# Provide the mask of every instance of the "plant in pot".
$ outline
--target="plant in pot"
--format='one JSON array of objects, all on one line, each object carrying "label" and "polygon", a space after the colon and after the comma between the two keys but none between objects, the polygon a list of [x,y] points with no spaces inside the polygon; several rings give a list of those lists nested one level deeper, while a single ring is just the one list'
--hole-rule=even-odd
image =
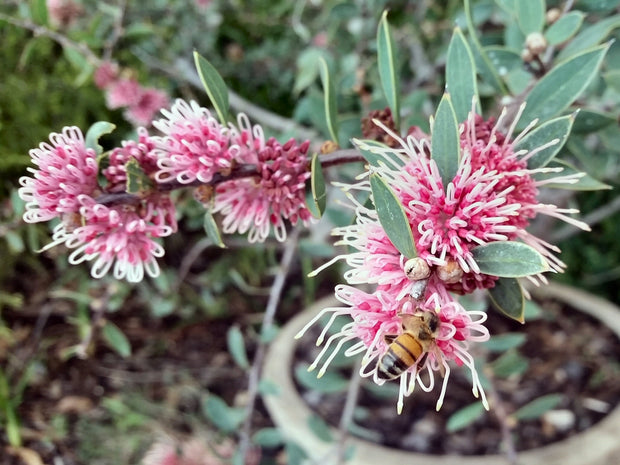
[{"label": "plant in pot", "polygon": [[[601,326],[572,314],[526,303],[526,297],[538,295],[538,287],[524,289],[524,281],[548,290],[546,274],[564,270],[557,246],[546,240],[545,227],[536,232],[529,227],[542,218],[558,219],[584,231],[590,228],[561,197],[543,198],[542,188],[586,190],[608,188],[565,162],[588,134],[611,125],[615,118],[596,112],[594,103],[607,89],[593,88],[612,44],[602,42],[618,23],[588,24],[579,32],[585,15],[577,11],[545,11],[545,2],[498,2],[500,22],[506,28],[505,46],[483,45],[470,3],[465,1],[461,28],[454,29],[445,50],[445,92],[434,100],[428,122],[416,115],[405,122],[404,102],[395,42],[387,12],[382,15],[376,36],[378,86],[383,92],[382,105],[363,105],[367,114],[361,121],[361,134],[339,126],[337,87],[330,64],[322,56],[313,61],[314,78],[321,76],[325,120],[319,121],[330,139],[311,157],[310,142],[277,142],[241,113],[230,123],[228,89],[212,64],[195,52],[196,69],[215,110],[213,114],[193,101],[178,100],[153,125],[156,135],[140,129],[139,138],[105,153],[97,140],[114,128],[108,123],[96,123],[84,137],[78,128],[66,128],[30,152],[37,169],[20,180],[26,222],[58,221],[50,247],[63,244],[72,250],[70,263],[92,262],[92,277],[100,278],[108,273],[133,283],[160,273],[157,259],[165,252],[158,241],[178,229],[174,190],[192,186],[195,198],[204,206],[204,228],[212,243],[223,246],[215,214],[219,214],[223,233],[248,233],[250,242],[265,242],[271,233],[284,245],[282,269],[273,284],[251,367],[247,367],[250,387],[247,409],[234,410],[234,422],[224,421],[230,434],[240,425],[238,463],[248,454],[261,362],[272,333],[275,313],[300,231],[325,214],[327,193],[323,172],[337,166],[363,162],[361,170],[340,185],[354,220],[331,230],[348,249],[313,272],[313,276],[338,260],[346,261],[345,284],[336,285],[336,302],[321,302],[309,318],[305,313],[292,321],[272,346],[264,377],[272,382],[288,372],[293,350],[280,345],[297,337],[318,341],[318,351],[300,347],[310,371],[317,370],[322,382],[315,383],[303,365],[293,367],[300,385],[314,389],[304,397],[318,407],[341,406],[340,429],[420,452],[452,453],[454,443],[474,458],[437,457],[437,463],[496,463],[500,450],[514,463],[571,463],[557,454],[565,445],[543,449],[543,461],[525,453],[517,459],[517,448],[537,434],[524,421],[534,419],[546,436],[555,440],[600,418],[570,413],[567,393],[556,390],[586,384],[579,406],[588,412],[611,413],[600,424],[607,438],[599,443],[585,432],[579,447],[593,442],[591,464],[615,455],[615,380],[604,372],[616,356],[617,332],[600,339]],[[392,449],[352,440],[353,449],[339,441],[333,454],[307,432],[307,422],[325,440],[332,435],[321,418],[309,414],[291,382],[282,379],[280,397],[264,397],[283,435],[297,439],[315,460],[358,463],[405,459]],[[229,407],[220,401],[210,403],[212,419]],[[583,351],[590,357],[585,363],[559,356]],[[330,398],[319,393],[347,388],[347,395]],[[233,331],[231,346],[243,345],[243,335]],[[503,316],[489,313],[486,297]],[[614,308],[599,320],[613,323]],[[372,419],[386,428],[371,429]],[[485,423],[491,410],[495,423]],[[582,342],[568,345],[573,335]],[[529,320],[527,332],[519,324]]]}]

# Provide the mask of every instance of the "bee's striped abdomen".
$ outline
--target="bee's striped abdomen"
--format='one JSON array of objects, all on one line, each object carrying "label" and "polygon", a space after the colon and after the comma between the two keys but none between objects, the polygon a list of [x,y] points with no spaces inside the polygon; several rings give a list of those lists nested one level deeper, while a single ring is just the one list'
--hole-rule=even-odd
[{"label": "bee's striped abdomen", "polygon": [[417,341],[415,337],[407,333],[403,333],[390,344],[387,351],[379,361],[377,374],[380,379],[392,379],[396,378],[409,368],[414,365],[424,350],[421,344]]}]

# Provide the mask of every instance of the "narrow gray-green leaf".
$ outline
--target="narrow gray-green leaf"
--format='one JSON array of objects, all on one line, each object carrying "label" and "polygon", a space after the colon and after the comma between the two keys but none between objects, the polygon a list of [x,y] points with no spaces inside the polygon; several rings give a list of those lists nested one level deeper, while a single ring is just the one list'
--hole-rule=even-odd
[{"label": "narrow gray-green leaf", "polygon": [[37,25],[46,26],[48,25],[48,9],[46,0],[34,0],[32,7],[32,19]]},{"label": "narrow gray-green leaf", "polygon": [[447,89],[451,96],[457,122],[464,122],[468,114],[472,109],[472,102],[475,98],[475,111],[480,114],[476,77],[476,72],[474,58],[465,38],[461,30],[457,27],[454,31],[448,49],[446,67],[446,79]]},{"label": "narrow gray-green leaf", "polygon": [[522,323],[524,322],[524,297],[522,289],[517,279],[513,278],[500,278],[493,288],[489,289],[489,295],[494,307],[506,316]]},{"label": "narrow gray-green leaf", "polygon": [[527,420],[540,418],[544,413],[557,407],[563,401],[563,395],[559,394],[549,394],[538,398],[525,405],[512,414],[517,420]]},{"label": "narrow gray-green leaf", "polygon": [[521,346],[526,342],[527,338],[526,334],[513,332],[514,333],[505,333],[491,336],[489,340],[482,343],[489,352],[494,352],[501,353],[511,349],[515,349]]},{"label": "narrow gray-green leaf", "polygon": [[473,20],[470,3],[470,0],[464,0],[464,8],[471,47],[472,53],[474,57],[477,69],[481,77],[485,81],[502,94],[506,95],[508,92],[496,69],[492,64],[489,58],[483,48],[476,34],[478,30]]},{"label": "narrow gray-green leaf", "polygon": [[510,349],[503,354],[489,365],[494,375],[501,378],[506,378],[517,375],[521,375],[527,371],[529,367],[529,361],[524,357],[515,349]]},{"label": "narrow gray-green leaf", "polygon": [[609,47],[609,43],[579,54],[556,66],[535,85],[527,97],[527,105],[519,122],[519,127],[524,127],[531,121],[538,118],[542,121],[554,116],[565,109],[578,98],[591,81],[598,73],[602,61]]},{"label": "narrow gray-green leaf", "polygon": [[224,432],[229,433],[235,431],[241,424],[244,420],[246,415],[246,411],[244,408],[232,407],[228,406],[224,400],[216,395],[210,394],[202,403],[202,409],[205,416],[219,429]]},{"label": "narrow gray-green leaf", "polygon": [[458,124],[450,96],[446,91],[443,96],[440,102],[432,125],[431,148],[431,157],[437,165],[443,184],[444,191],[447,189],[448,183],[452,181],[456,175],[460,161],[460,144],[458,128]]},{"label": "narrow gray-green leaf", "polygon": [[324,102],[326,122],[331,138],[334,142],[338,143],[338,131],[337,110],[337,106],[335,88],[333,81],[330,79],[329,70],[327,63],[323,57],[319,58],[321,73],[320,71],[324,95]]},{"label": "narrow gray-green leaf", "polygon": [[446,425],[446,430],[452,433],[460,430],[468,426],[474,422],[486,412],[481,402],[475,402],[462,408],[453,413],[448,419]]},{"label": "narrow gray-green leaf", "polygon": [[504,76],[509,72],[522,66],[523,61],[520,54],[513,50],[502,46],[486,46],[484,49],[493,65],[497,71],[499,75]]},{"label": "narrow gray-green leaf", "polygon": [[126,176],[126,192],[132,194],[142,197],[146,196],[150,192],[152,191],[153,185],[152,181],[144,171],[136,158],[131,157],[125,164]]},{"label": "narrow gray-green leaf", "polygon": [[396,129],[400,127],[400,82],[397,70],[396,61],[396,54],[395,47],[387,17],[388,10],[384,11],[378,27],[377,38],[378,67],[381,84],[393,117]]},{"label": "narrow gray-green leaf", "polygon": [[353,139],[353,143],[358,149],[366,161],[372,166],[379,167],[381,163],[385,164],[391,168],[400,166],[404,166],[405,162],[395,151],[386,145],[380,142],[372,140],[367,140]]},{"label": "narrow gray-green leaf", "polygon": [[98,142],[101,136],[105,134],[111,134],[117,126],[113,124],[105,121],[99,121],[91,125],[86,134],[85,141],[86,148],[94,149],[97,155],[101,155],[103,152],[103,148]]},{"label": "narrow gray-green leaf", "polygon": [[316,207],[316,212],[318,212],[318,216],[314,215],[318,218],[321,218],[326,208],[326,191],[325,182],[320,160],[317,153],[313,155],[311,163],[311,189],[313,202]]},{"label": "narrow gray-green leaf", "polygon": [[544,167],[554,158],[564,145],[570,133],[575,118],[575,114],[560,117],[550,120],[539,126],[524,137],[515,147],[515,151],[524,150],[531,152],[544,145],[552,141],[557,139],[557,143],[539,151],[526,161],[529,169],[534,169]]},{"label": "narrow gray-green leaf", "polygon": [[[548,182],[543,185],[548,188],[553,188],[580,191],[591,191],[612,189],[612,186],[599,181],[578,169],[569,163],[563,160],[555,159],[546,166],[549,168],[563,168],[562,172],[548,173],[535,173],[533,178],[537,181],[547,180]],[[577,174],[578,172],[583,174],[576,183],[569,184],[565,182],[553,182],[553,178],[562,178],[566,176]]]},{"label": "narrow gray-green leaf", "polygon": [[264,427],[255,432],[252,438],[252,442],[262,447],[273,448],[277,447],[282,444],[283,444],[284,440],[283,436],[279,429],[268,427]]},{"label": "narrow gray-green leaf", "polygon": [[308,417],[307,422],[308,426],[313,433],[320,439],[325,442],[333,442],[333,437],[329,425],[319,416],[316,413]]},{"label": "narrow gray-green leaf", "polygon": [[106,343],[120,355],[125,358],[131,356],[131,346],[127,338],[123,332],[115,325],[109,321],[107,321],[104,326],[102,332]]},{"label": "narrow gray-green leaf", "polygon": [[536,32],[541,32],[545,22],[545,0],[516,0],[516,7],[515,11],[517,16],[517,20],[521,30],[526,36],[531,33]]},{"label": "narrow gray-green leaf", "polygon": [[595,23],[585,26],[561,51],[556,58],[559,61],[563,60],[600,43],[608,37],[614,29],[620,27],[620,15],[615,15],[608,18],[596,21]]},{"label": "narrow gray-green leaf", "polygon": [[385,181],[376,174],[371,174],[370,179],[371,188],[375,206],[379,220],[389,239],[399,252],[407,258],[412,258],[417,256],[416,250],[410,225],[403,207],[399,199]]},{"label": "narrow gray-green leaf", "polygon": [[229,97],[228,90],[224,81],[221,76],[212,64],[203,57],[196,51],[194,51],[194,58],[196,67],[201,81],[213,106],[217,113],[221,124],[225,125],[227,124],[229,108]]},{"label": "narrow gray-green leaf", "polygon": [[523,277],[544,272],[549,270],[548,264],[542,255],[529,245],[520,242],[508,241],[499,241],[475,247],[472,251],[473,257],[480,269],[481,273],[501,277]]},{"label": "narrow gray-green leaf", "polygon": [[573,133],[586,133],[595,132],[616,122],[616,118],[611,114],[602,113],[594,111],[581,109],[577,115],[572,130]]},{"label": "narrow gray-green leaf", "polygon": [[247,356],[243,334],[242,334],[240,329],[236,326],[232,326],[227,333],[227,342],[228,350],[236,364],[243,369],[248,369],[250,365]]},{"label": "narrow gray-green leaf", "polygon": [[584,15],[582,12],[576,11],[571,11],[562,16],[545,31],[544,35],[547,40],[548,44],[554,46],[563,43],[572,37],[579,29],[583,21]]},{"label": "narrow gray-green leaf", "polygon": [[215,220],[212,213],[208,210],[206,210],[204,216],[203,225],[205,232],[214,244],[221,248],[226,248],[226,246],[223,242],[220,234],[219,229]]}]

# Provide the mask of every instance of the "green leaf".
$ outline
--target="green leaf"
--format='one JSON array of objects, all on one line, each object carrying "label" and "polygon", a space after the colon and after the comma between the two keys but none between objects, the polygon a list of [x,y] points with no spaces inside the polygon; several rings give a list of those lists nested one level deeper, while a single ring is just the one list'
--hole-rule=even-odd
[{"label": "green leaf", "polygon": [[281,433],[277,428],[266,427],[260,429],[253,434],[252,441],[253,443],[266,448],[274,448],[279,446],[284,443],[284,439]]},{"label": "green leaf", "polygon": [[44,26],[48,26],[48,11],[47,4],[46,0],[34,0],[32,3],[32,18],[33,22],[39,25]]},{"label": "green leaf", "polygon": [[578,98],[591,81],[598,73],[602,61],[609,47],[609,43],[582,53],[556,66],[535,85],[527,97],[527,105],[519,122],[519,127],[523,127],[536,118],[544,121],[562,111]]},{"label": "green leaf", "polygon": [[516,7],[516,11],[517,21],[522,31],[526,36],[531,33],[536,32],[541,32],[545,22],[545,0],[517,0],[515,5]]},{"label": "green leaf", "polygon": [[564,42],[571,38],[579,29],[583,21],[584,15],[582,12],[576,11],[571,11],[562,16],[545,31],[544,35],[549,45],[555,46]]},{"label": "green leaf", "polygon": [[387,9],[382,13],[382,17],[378,27],[377,36],[378,67],[381,84],[389,106],[391,109],[396,129],[400,127],[400,81],[397,71],[394,42],[390,30],[390,26],[387,19]]},{"label": "green leaf", "polygon": [[514,149],[516,151],[525,150],[529,153],[546,144],[554,140],[559,140],[557,143],[537,152],[537,153],[527,160],[527,165],[529,169],[534,169],[544,167],[554,158],[564,145],[570,133],[575,118],[575,114],[552,119],[546,122],[527,134],[524,138],[520,140]]},{"label": "green leaf", "polygon": [[402,167],[406,163],[398,155],[395,151],[388,146],[380,142],[372,140],[367,140],[353,139],[353,143],[358,149],[363,157],[371,166],[380,167],[382,162],[391,168],[396,167]]},{"label": "green leaf", "polygon": [[220,121],[223,126],[227,124],[229,108],[229,99],[228,90],[224,81],[213,65],[209,62],[196,51],[194,51],[194,58],[196,67],[201,81],[218,115]]},{"label": "green leaf", "polygon": [[392,190],[383,179],[376,174],[370,174],[370,181],[374,203],[379,220],[389,239],[399,252],[407,258],[415,258],[417,254],[410,225],[402,205]]},{"label": "green leaf", "polygon": [[337,107],[335,87],[333,82],[330,78],[328,64],[322,56],[319,61],[320,62],[321,78],[323,88],[326,122],[331,138],[334,142],[338,143],[338,130]]},{"label": "green leaf", "polygon": [[107,122],[103,121],[99,121],[91,125],[86,134],[85,139],[85,143],[86,147],[95,150],[97,155],[101,155],[103,152],[103,148],[98,142],[101,136],[105,134],[109,134],[113,132],[117,125]]},{"label": "green leaf", "polygon": [[203,227],[206,234],[209,239],[217,246],[221,248],[226,248],[226,246],[222,240],[218,226],[211,211],[206,210],[204,216],[203,223]]},{"label": "green leaf", "polygon": [[233,407],[228,406],[224,400],[214,394],[210,394],[202,401],[202,410],[207,419],[208,419],[219,429],[223,432],[228,433],[236,431],[246,417],[246,409]]},{"label": "green leaf", "polygon": [[613,115],[589,110],[582,110],[577,113],[572,130],[573,133],[586,133],[595,132],[616,122],[616,119]]},{"label": "green leaf", "polygon": [[522,333],[503,333],[505,334],[494,335],[486,342],[482,343],[489,352],[505,352],[511,349],[515,349],[524,344],[527,339],[526,335]]},{"label": "green leaf", "polygon": [[544,413],[557,407],[563,401],[563,395],[559,394],[549,394],[538,398],[525,405],[516,411],[512,416],[519,420],[528,420],[540,418]]},{"label": "green leaf", "polygon": [[294,95],[298,95],[303,91],[309,87],[314,83],[320,72],[320,60],[323,59],[325,53],[324,50],[316,47],[310,47],[300,52],[296,60],[297,70],[293,91]]},{"label": "green leaf", "polygon": [[325,211],[326,207],[326,192],[325,181],[321,164],[318,154],[314,154],[311,161],[310,196],[307,200],[307,205],[310,212],[315,218],[321,218]]},{"label": "green leaf", "polygon": [[448,419],[446,425],[446,430],[451,433],[461,430],[473,423],[485,413],[485,409],[481,402],[475,402],[462,408],[453,413]]},{"label": "green leaf", "polygon": [[300,446],[295,443],[291,441],[287,441],[285,446],[286,456],[286,461],[287,465],[301,465],[305,463],[308,456],[304,450]]},{"label": "green leaf", "polygon": [[506,47],[498,46],[486,46],[484,49],[493,65],[500,75],[505,75],[511,70],[520,68],[523,62],[520,54],[513,50]]},{"label": "green leaf", "polygon": [[302,386],[308,389],[323,393],[334,393],[346,391],[348,384],[348,380],[338,373],[331,371],[327,372],[319,378],[316,377],[314,373],[308,371],[308,365],[301,364],[295,367],[295,378]]},{"label": "green leaf", "polygon": [[603,78],[608,86],[616,91],[620,93],[620,69],[613,69],[603,73]]},{"label": "green leaf", "polygon": [[[612,186],[601,182],[595,179],[589,175],[583,172],[564,160],[555,159],[546,166],[549,168],[563,168],[562,172],[548,173],[535,173],[533,177],[537,181],[547,180],[548,182],[543,185],[548,188],[553,188],[580,191],[591,191],[612,189]],[[581,173],[584,175],[579,178],[577,182],[572,184],[568,184],[564,182],[551,182],[555,178],[560,178],[571,175]]]},{"label": "green leaf", "polygon": [[514,349],[510,349],[490,364],[488,364],[495,376],[502,378],[507,378],[512,376],[521,375],[527,371],[529,367],[529,361],[521,355]]},{"label": "green leaf", "polygon": [[248,369],[250,366],[247,356],[243,334],[237,326],[232,326],[227,333],[227,344],[229,352],[238,366],[243,369]]},{"label": "green leaf", "polygon": [[141,167],[137,159],[131,157],[130,160],[125,163],[126,177],[126,192],[132,194],[143,197],[153,190],[153,184],[151,180]]},{"label": "green leaf", "polygon": [[106,321],[102,331],[103,336],[107,344],[120,355],[125,358],[131,356],[131,346],[125,334],[115,325],[109,321]]},{"label": "green leaf", "polygon": [[549,270],[547,263],[542,255],[529,245],[520,242],[506,241],[498,241],[475,247],[472,251],[473,257],[480,269],[481,273],[501,277],[522,277],[544,272]]},{"label": "green leaf", "polygon": [[471,50],[475,60],[477,71],[484,80],[496,90],[502,94],[507,94],[508,92],[503,82],[499,76],[496,69],[491,63],[480,42],[476,34],[478,30],[473,20],[470,3],[470,0],[464,0],[464,8],[468,31],[471,44]]},{"label": "green leaf", "polygon": [[449,184],[453,180],[457,173],[460,161],[460,146],[458,124],[449,93],[444,93],[439,105],[432,125],[431,148],[431,157],[437,165],[443,184],[444,192]]},{"label": "green leaf", "polygon": [[314,414],[307,418],[307,422],[308,426],[313,433],[320,439],[325,442],[333,442],[333,437],[329,426],[319,415]]},{"label": "green leaf", "polygon": [[20,447],[22,444],[22,442],[19,419],[14,408],[10,405],[8,405],[4,412],[5,420],[6,433],[8,440],[9,444],[14,447]]},{"label": "green leaf", "polygon": [[559,61],[563,60],[600,43],[608,37],[614,29],[620,27],[620,15],[615,15],[608,18],[596,21],[595,23],[584,28],[561,50],[556,59]]},{"label": "green leaf", "polygon": [[476,79],[476,70],[473,55],[461,30],[457,27],[454,31],[448,49],[446,67],[446,79],[447,89],[452,97],[452,101],[457,122],[464,122],[467,118],[468,113],[472,110],[472,103],[475,98],[475,110],[479,115],[480,112]]},{"label": "green leaf", "polygon": [[522,323],[524,322],[523,316],[524,310],[524,297],[522,289],[516,278],[500,278],[496,283],[494,287],[489,289],[489,294],[492,302],[496,309],[505,315],[513,319]]}]

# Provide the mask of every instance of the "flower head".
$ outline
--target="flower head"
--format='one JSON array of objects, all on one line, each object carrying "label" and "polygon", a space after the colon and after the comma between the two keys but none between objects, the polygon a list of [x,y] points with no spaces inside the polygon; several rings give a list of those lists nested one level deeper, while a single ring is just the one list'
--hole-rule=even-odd
[{"label": "flower head", "polygon": [[161,197],[157,203],[153,197],[145,206],[108,206],[100,204],[90,197],[85,195],[78,198],[81,204],[80,213],[83,219],[84,225],[74,229],[65,244],[70,248],[75,248],[68,260],[72,264],[95,260],[90,273],[95,278],[101,278],[112,268],[115,279],[126,279],[130,282],[140,282],[146,274],[155,278],[159,273],[159,265],[155,259],[164,255],[164,249],[155,239],[167,236],[176,230],[176,222],[174,218],[174,208],[168,197]]},{"label": "flower head", "polygon": [[[336,297],[348,307],[325,308],[296,336],[300,338],[308,328],[326,314],[331,314],[331,318],[317,340],[317,345],[322,344],[329,328],[338,316],[347,315],[352,319],[339,330],[329,337],[310,369],[314,369],[321,364],[318,376],[322,376],[331,362],[346,343],[353,342],[344,353],[347,357],[364,353],[359,376],[370,377],[379,385],[386,381],[378,374],[378,367],[394,340],[408,330],[403,327],[403,315],[414,315],[426,312],[435,312],[439,318],[439,323],[428,351],[413,358],[410,364],[400,360],[402,372],[397,376],[400,384],[397,410],[402,411],[403,399],[411,394],[416,384],[426,391],[433,390],[437,372],[444,377],[437,405],[438,410],[442,405],[450,372],[448,361],[453,360],[458,366],[466,366],[472,374],[472,391],[476,397],[481,396],[483,404],[488,407],[469,348],[469,342],[488,340],[489,332],[483,325],[487,315],[483,312],[468,312],[446,292],[442,284],[431,281],[429,296],[425,301],[419,302],[409,298],[398,302],[391,294],[380,291],[370,294],[350,286],[340,285],[336,287]],[[420,376],[425,370],[429,376],[427,385]],[[418,334],[410,332],[414,339],[420,341]]]},{"label": "flower head", "polygon": [[96,86],[100,89],[105,89],[117,80],[119,72],[117,64],[113,62],[105,61],[95,71],[93,77]]},{"label": "flower head", "polygon": [[138,97],[135,102],[128,107],[125,112],[125,118],[135,126],[150,126],[156,113],[169,105],[169,100],[167,94],[160,90],[153,88],[139,88]]},{"label": "flower head", "polygon": [[311,215],[305,204],[305,183],[309,176],[307,152],[310,143],[306,142],[299,145],[293,138],[283,145],[272,138],[266,141],[256,126],[252,132],[246,117],[243,115],[239,117],[240,135],[235,138],[237,143],[239,158],[245,162],[256,166],[257,176],[230,180],[217,185],[213,212],[220,212],[224,215],[223,230],[226,233],[238,232],[242,234],[249,230],[249,242],[263,242],[267,237],[272,226],[278,240],[283,241],[286,237],[286,220],[293,224],[301,221],[307,225],[310,221]]},{"label": "flower head", "polygon": [[194,100],[189,103],[178,98],[170,110],[161,110],[165,118],[152,122],[154,126],[165,135],[154,138],[159,158],[158,162],[159,170],[155,177],[160,183],[175,180],[183,184],[187,184],[197,180],[204,183],[210,182],[216,173],[230,171],[237,149],[230,145],[231,136],[236,134],[233,129],[222,126],[211,114],[206,108],[200,107]]},{"label": "flower head", "polygon": [[50,138],[51,145],[44,142],[37,148],[30,150],[30,156],[37,168],[27,168],[34,176],[24,176],[20,178],[21,187],[18,191],[19,195],[26,203],[26,210],[23,220],[29,223],[47,221],[64,215],[77,214],[80,208],[78,196],[82,194],[92,195],[97,188],[97,164],[95,150],[86,147],[84,137],[79,128],[75,127],[64,127],[61,133],[51,133]]},{"label": "flower head", "polygon": [[138,103],[140,95],[141,87],[138,81],[132,78],[122,78],[108,84],[106,91],[106,104],[109,109],[116,109],[135,105]]}]

